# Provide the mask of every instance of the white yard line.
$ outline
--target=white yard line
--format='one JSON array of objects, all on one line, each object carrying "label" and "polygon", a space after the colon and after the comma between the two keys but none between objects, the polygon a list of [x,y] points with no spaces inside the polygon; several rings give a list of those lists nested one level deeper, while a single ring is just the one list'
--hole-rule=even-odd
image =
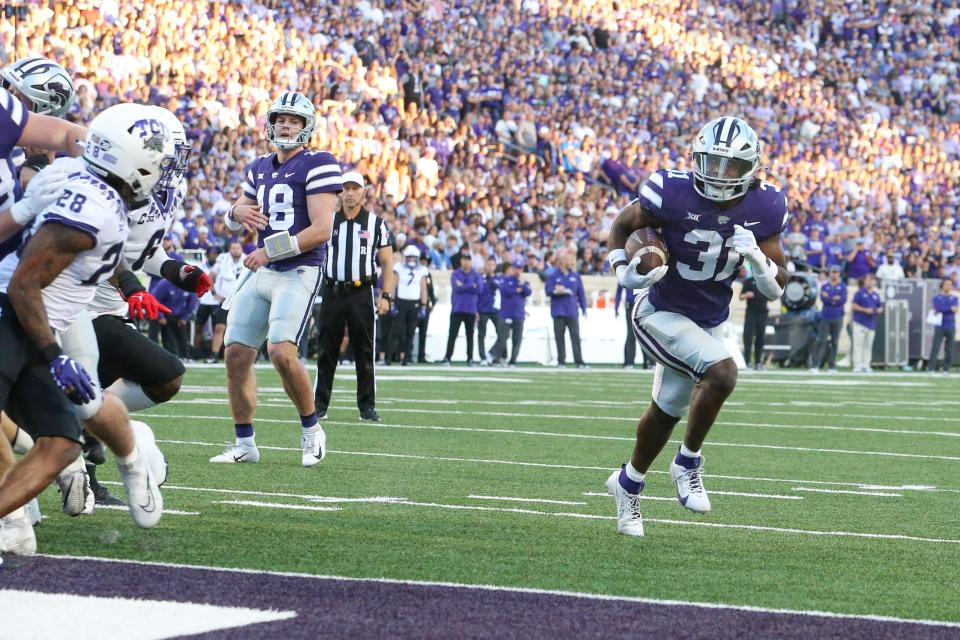
[{"label": "white yard line", "polygon": [[[171,509],[163,508],[163,515],[173,515],[194,516],[201,515],[200,512],[176,510],[177,509]],[[129,510],[127,506],[121,505],[103,505],[97,504],[94,511],[103,509],[106,510],[113,510],[126,512]],[[101,484],[122,484],[117,482],[108,483],[101,481]]]},{"label": "white yard line", "polygon": [[[803,500],[803,496],[798,496],[775,494],[752,493],[748,492],[721,491],[712,489],[708,492],[712,495],[723,495],[755,498],[768,499],[791,500]],[[610,496],[605,492],[583,492],[582,495],[589,496]],[[651,496],[643,495],[644,500],[657,498]],[[676,500],[676,498],[667,498],[670,500]],[[705,475],[704,477],[710,477]]]},{"label": "white yard line", "polygon": [[[497,428],[459,427],[432,425],[412,425],[388,424],[382,423],[362,423],[362,426],[371,428],[442,431],[520,435],[526,436],[608,441],[634,442],[635,438],[631,437],[524,430]],[[895,452],[802,447],[748,443],[735,443],[711,441],[710,447],[724,447],[747,448],[819,453],[830,453],[861,456],[871,456],[960,462],[960,456],[946,456]],[[225,421],[221,416],[180,415],[153,413],[149,416],[180,420],[188,419]],[[292,424],[291,420],[259,418],[257,423],[271,423]],[[326,420],[325,424],[359,425],[353,421]],[[680,441],[669,441],[675,443]]]},{"label": "white yard line", "polygon": [[41,554],[41,557],[69,560],[76,560],[182,569],[188,571],[214,571],[253,575],[267,575],[328,581],[335,580],[364,583],[441,587],[465,590],[475,590],[544,595],[596,600],[672,606],[696,607],[705,609],[742,611],[834,619],[864,620],[950,628],[960,628],[960,621],[950,621],[900,618],[888,616],[807,610],[792,610],[745,605],[634,597],[609,594],[602,594],[480,584],[471,584],[437,581],[417,581],[382,577],[374,578],[269,571],[241,568],[229,568],[204,565],[193,565],[135,560],[124,560],[96,557]]},{"label": "white yard line", "polygon": [[[655,523],[679,526],[690,526],[737,530],[744,530],[771,533],[817,536],[874,539],[920,542],[938,544],[960,544],[960,539],[942,539],[898,534],[813,530],[752,525],[650,518],[644,518],[645,523]],[[454,510],[495,512],[580,519],[609,520],[616,520],[616,516],[609,516],[569,512],[551,512],[520,508],[479,506],[415,501],[406,500],[390,504],[397,506],[410,506]],[[223,504],[297,510],[305,508],[301,505],[278,503],[262,503],[251,501],[224,501]]]},{"label": "white yard line", "polygon": [[329,507],[319,506],[299,505],[280,503],[273,503],[257,501],[243,500],[225,500],[223,501],[215,501],[211,504],[216,504],[270,508],[294,510],[319,511],[338,511],[343,510],[339,507]]},{"label": "white yard line", "polygon": [[[487,459],[378,452],[334,450],[328,452],[340,455],[348,455],[447,462],[489,464],[555,469],[598,471],[609,473],[615,468],[611,466],[593,466]],[[915,491],[960,493],[960,489],[940,488],[928,485],[879,485],[860,482],[849,482],[778,478],[708,473],[704,476],[713,479],[799,484],[817,484],[829,486],[847,486],[875,490],[906,490]],[[156,440],[161,443],[195,446],[223,447],[223,443],[161,439]],[[259,449],[283,451],[301,451],[301,448],[258,445]],[[667,471],[651,470],[647,473],[668,475]],[[209,491],[237,492],[228,490],[212,489]],[[291,494],[268,494],[283,497]],[[188,490],[206,490],[198,489],[184,488]],[[254,492],[250,494],[268,495]]]},{"label": "white yard line", "polygon": [[528,503],[582,506],[588,503],[579,501],[571,501],[535,498],[513,497],[497,496],[475,495],[468,495],[467,498],[481,500],[502,501]]},{"label": "white yard line", "polygon": [[826,489],[815,488],[798,486],[791,489],[795,491],[811,492],[815,493],[852,495],[865,496],[890,497],[903,497],[904,494],[888,492],[863,490],[861,491],[848,490]]},{"label": "white yard line", "polygon": [[[396,502],[406,500],[402,497],[383,497],[379,496],[358,498],[352,498],[297,494],[277,492],[268,492],[248,490],[216,488],[193,487],[189,486],[164,484],[162,488],[164,492],[169,490],[180,491],[188,491],[208,493],[219,493],[237,495],[247,495],[269,497],[284,497],[297,498],[314,502],[329,503],[377,503]],[[120,485],[123,483],[116,481],[101,481],[101,484],[114,485]],[[158,442],[176,442],[170,441],[158,440]],[[207,444],[205,443],[190,443],[194,444]]]}]

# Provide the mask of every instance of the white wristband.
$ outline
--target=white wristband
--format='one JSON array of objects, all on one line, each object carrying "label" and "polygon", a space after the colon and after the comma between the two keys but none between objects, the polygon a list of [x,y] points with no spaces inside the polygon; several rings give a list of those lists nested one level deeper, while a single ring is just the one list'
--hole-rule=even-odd
[{"label": "white wristband", "polygon": [[26,225],[35,218],[35,214],[30,207],[26,198],[23,198],[12,205],[9,210],[14,221],[19,225],[24,226]]},{"label": "white wristband", "polygon": [[268,258],[272,261],[284,260],[298,255],[301,253],[296,235],[291,236],[288,231],[281,231],[264,238],[264,248]]},{"label": "white wristband", "polygon": [[608,254],[608,261],[611,266],[616,269],[618,263],[629,263],[626,253],[624,249],[612,249]]},{"label": "white wristband", "polygon": [[237,206],[238,205],[233,205],[228,212],[224,219],[226,227],[232,231],[238,231],[243,228],[242,224],[236,221],[233,217],[233,213]]}]

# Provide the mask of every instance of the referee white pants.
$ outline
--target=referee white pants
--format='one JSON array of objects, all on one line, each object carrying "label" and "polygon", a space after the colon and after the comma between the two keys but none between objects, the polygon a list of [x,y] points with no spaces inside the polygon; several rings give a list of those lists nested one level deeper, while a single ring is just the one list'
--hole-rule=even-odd
[{"label": "referee white pants", "polygon": [[298,345],[306,327],[322,278],[320,266],[302,266],[282,272],[265,267],[251,273],[238,283],[229,305],[224,345],[239,343],[258,350],[265,339],[274,344],[289,342]]}]

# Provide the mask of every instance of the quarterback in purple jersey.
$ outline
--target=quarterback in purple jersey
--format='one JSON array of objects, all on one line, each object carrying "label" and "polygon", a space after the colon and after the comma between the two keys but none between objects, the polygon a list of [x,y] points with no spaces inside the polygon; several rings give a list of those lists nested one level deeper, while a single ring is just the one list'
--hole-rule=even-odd
[{"label": "quarterback in purple jersey", "polygon": [[266,136],[277,148],[277,152],[256,158],[248,167],[243,192],[227,216],[227,225],[234,230],[258,231],[258,248],[243,260],[250,272],[239,281],[231,297],[221,305],[228,311],[225,339],[229,398],[235,426],[236,442],[210,461],[217,463],[258,462],[259,452],[254,441],[253,416],[256,403],[256,385],[252,366],[261,343],[266,339],[269,356],[298,412],[301,424],[302,465],[310,467],[320,462],[325,455],[325,435],[318,422],[312,385],[304,365],[299,360],[298,346],[322,280],[322,248],[331,235],[333,218],[342,184],[341,168],[331,153],[306,150],[315,125],[315,106],[301,93],[285,92],[273,102],[267,114]]},{"label": "quarterback in purple jersey", "polygon": [[[779,239],[788,217],[785,195],[779,188],[754,178],[760,164],[761,144],[755,132],[740,118],[725,116],[707,123],[693,140],[693,171],[658,170],[640,188],[640,196],[622,211],[611,228],[609,259],[623,288],[639,289],[631,325],[642,348],[657,362],[651,404],[638,423],[636,444],[630,461],[608,478],[606,486],[617,502],[619,532],[630,535],[643,536],[640,499],[645,473],[667,442],[677,421],[689,411],[683,442],[669,469],[681,504],[694,512],[707,513],[711,506],[703,484],[701,447],[725,400],[733,392],[737,379],[737,367],[722,343],[721,324],[727,319],[733,280],[741,264],[747,263],[761,293],[771,301],[780,297],[787,278],[786,263]],[[669,262],[642,275],[638,272],[639,256],[629,263],[624,248],[627,237],[641,226],[659,228],[669,251]]]}]

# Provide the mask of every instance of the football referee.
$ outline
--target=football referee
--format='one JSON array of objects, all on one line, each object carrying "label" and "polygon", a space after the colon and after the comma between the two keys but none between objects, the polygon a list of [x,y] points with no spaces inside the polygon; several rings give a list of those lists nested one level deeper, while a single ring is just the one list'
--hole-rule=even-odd
[{"label": "football referee", "polygon": [[[395,277],[392,267],[393,257],[388,228],[384,220],[364,208],[364,178],[359,172],[343,173],[343,191],[340,195],[342,206],[334,217],[331,239],[327,242],[321,305],[319,316],[319,337],[315,399],[318,418],[326,418],[345,327],[353,347],[357,378],[357,400],[361,421],[380,421],[375,409],[375,375],[374,371],[375,313],[388,314],[395,285]],[[374,285],[377,279],[377,267],[374,260],[375,254],[379,256],[379,263],[387,267],[383,271],[382,294],[378,300],[374,300]]]}]

